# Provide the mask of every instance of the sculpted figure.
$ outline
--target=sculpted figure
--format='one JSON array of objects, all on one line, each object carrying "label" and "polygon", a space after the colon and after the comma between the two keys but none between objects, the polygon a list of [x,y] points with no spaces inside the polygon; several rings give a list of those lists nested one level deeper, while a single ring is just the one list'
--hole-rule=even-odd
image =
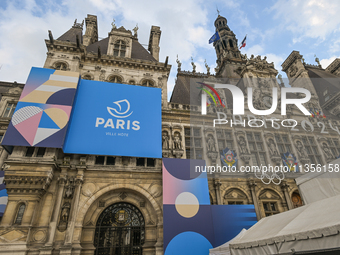
[{"label": "sculpted figure", "polygon": [[174,136],[173,147],[175,150],[177,149],[181,150],[179,149],[182,149],[181,138],[179,133],[177,131]]},{"label": "sculpted figure", "polygon": [[169,149],[169,138],[168,133],[164,131],[163,133],[162,131],[162,149]]},{"label": "sculpted figure", "polygon": [[214,152],[216,151],[215,142],[212,136],[209,136],[207,144],[207,148],[209,152]]},{"label": "sculpted figure", "polygon": [[249,154],[248,151],[246,142],[244,137],[241,136],[238,141],[239,147],[240,145],[240,150],[241,154]]}]

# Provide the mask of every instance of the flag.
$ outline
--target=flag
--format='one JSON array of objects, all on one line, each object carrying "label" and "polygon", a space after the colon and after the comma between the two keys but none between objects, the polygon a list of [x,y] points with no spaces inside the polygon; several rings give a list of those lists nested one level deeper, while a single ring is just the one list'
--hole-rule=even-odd
[{"label": "flag", "polygon": [[209,44],[210,44],[220,39],[220,37],[218,31],[216,31],[216,32],[209,40]]},{"label": "flag", "polygon": [[311,117],[313,117],[314,119],[315,116],[313,111],[311,107],[310,109]]},{"label": "flag", "polygon": [[240,45],[241,45],[240,48],[241,50],[241,48],[246,46],[246,40],[247,34],[242,41]]}]

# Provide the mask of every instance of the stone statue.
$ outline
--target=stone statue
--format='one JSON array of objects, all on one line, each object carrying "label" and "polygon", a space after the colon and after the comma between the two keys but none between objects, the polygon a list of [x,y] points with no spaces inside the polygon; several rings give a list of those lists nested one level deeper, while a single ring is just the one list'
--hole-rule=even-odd
[{"label": "stone statue", "polygon": [[207,143],[207,148],[208,152],[214,152],[216,151],[215,142],[212,136],[209,136]]},{"label": "stone statue", "polygon": [[114,18],[112,24],[111,22],[112,29],[116,29],[117,28],[115,24],[115,20]]},{"label": "stone statue", "polygon": [[181,138],[179,133],[177,131],[174,136],[173,147],[175,150],[180,150],[182,149]]},{"label": "stone statue", "polygon": [[165,150],[169,149],[169,137],[167,132],[165,131],[163,131],[162,134],[162,149],[167,149]]},{"label": "stone statue", "polygon": [[321,66],[319,59],[315,54],[315,62],[319,65],[317,66]]},{"label": "stone statue", "polygon": [[210,74],[210,68],[207,63],[205,59],[205,66],[207,70],[207,74]]},{"label": "stone statue", "polygon": [[301,142],[302,141],[297,141],[295,146],[296,146],[299,156],[299,157],[304,158],[308,158],[308,154],[306,149]]},{"label": "stone statue", "polygon": [[269,139],[268,141],[268,145],[270,152],[271,156],[279,156],[279,154],[277,150],[274,142],[273,139]]},{"label": "stone statue", "polygon": [[69,217],[70,208],[70,204],[69,203],[65,203],[62,208],[61,217],[61,221],[63,222],[67,222]]},{"label": "stone statue", "polygon": [[181,68],[181,63],[179,59],[178,58],[178,54],[177,57],[176,61],[178,66],[178,69],[180,72]]},{"label": "stone statue", "polygon": [[191,56],[191,64],[193,67],[193,73],[197,72],[196,71],[196,66],[193,61],[193,59]]},{"label": "stone statue", "polygon": [[138,25],[138,23],[137,23],[135,28],[133,28],[135,38],[136,36],[137,38],[137,32],[139,28]]},{"label": "stone statue", "polygon": [[332,152],[326,143],[323,143],[322,146],[322,148],[324,152],[327,159],[333,159],[334,157],[333,153]]},{"label": "stone statue", "polygon": [[249,154],[248,151],[246,142],[244,137],[242,135],[240,138],[239,136],[238,142],[240,149],[240,153],[243,154]]}]

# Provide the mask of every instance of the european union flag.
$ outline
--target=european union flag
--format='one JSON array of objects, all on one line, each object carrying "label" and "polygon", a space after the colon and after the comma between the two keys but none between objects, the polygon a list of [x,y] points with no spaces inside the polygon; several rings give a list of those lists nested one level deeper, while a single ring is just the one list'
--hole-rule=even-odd
[{"label": "european union flag", "polygon": [[218,32],[217,30],[216,32],[209,40],[209,44],[214,42],[220,39]]}]

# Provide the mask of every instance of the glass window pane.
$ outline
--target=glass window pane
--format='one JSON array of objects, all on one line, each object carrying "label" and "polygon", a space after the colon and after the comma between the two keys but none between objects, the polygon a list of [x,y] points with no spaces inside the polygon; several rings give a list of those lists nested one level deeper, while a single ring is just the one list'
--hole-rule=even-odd
[{"label": "glass window pane", "polygon": [[311,150],[309,146],[304,147],[306,148],[308,154],[312,154]]},{"label": "glass window pane", "polygon": [[197,149],[196,152],[196,159],[202,159],[203,158],[202,151],[201,149]]},{"label": "glass window pane", "polygon": [[105,157],[103,156],[96,156],[95,164],[100,165],[104,165]]},{"label": "glass window pane", "polygon": [[202,147],[201,144],[201,139],[197,138],[196,137],[194,143],[195,141],[195,147]]},{"label": "glass window pane", "polygon": [[190,136],[190,128],[185,128],[185,136]]},{"label": "glass window pane", "polygon": [[154,167],[155,165],[155,159],[151,158],[147,158],[147,166],[150,167]]},{"label": "glass window pane", "polygon": [[257,158],[255,154],[251,154],[252,160],[252,162],[254,166],[258,166],[259,165],[257,159]]},{"label": "glass window pane", "polygon": [[38,148],[37,155],[37,157],[43,157],[45,153],[46,149],[47,148],[40,148],[42,147]]},{"label": "glass window pane", "polygon": [[231,149],[233,148],[233,142],[231,141],[227,141],[227,146],[230,150]]},{"label": "glass window pane", "polygon": [[185,145],[186,147],[190,147],[191,145],[191,138],[190,137],[186,137],[185,140]]},{"label": "glass window pane", "polygon": [[222,140],[218,140],[218,144],[219,150],[221,150],[225,149],[224,141]]},{"label": "glass window pane", "polygon": [[256,151],[256,148],[254,143],[249,143],[249,147],[251,151]]},{"label": "glass window pane", "polygon": [[257,141],[261,141],[261,137],[260,134],[255,134],[255,140]]},{"label": "glass window pane", "polygon": [[257,143],[257,146],[258,150],[263,150],[263,146],[262,143]]},{"label": "glass window pane", "polygon": [[232,139],[232,133],[228,131],[225,131],[226,140],[227,139]]},{"label": "glass window pane", "polygon": [[283,145],[282,144],[278,144],[279,152],[281,153],[285,153],[285,150]]},{"label": "glass window pane", "polygon": [[106,165],[115,165],[115,157],[112,157],[108,156],[107,158]]},{"label": "glass window pane", "polygon": [[34,152],[34,149],[36,148],[32,147],[27,147],[27,150],[25,156],[28,157],[32,157]]},{"label": "glass window pane", "polygon": [[15,222],[15,224],[21,224],[23,216],[25,209],[25,204],[21,204],[19,208]]},{"label": "glass window pane", "polygon": [[279,141],[280,143],[281,139],[279,135],[275,135],[275,138],[278,143]]},{"label": "glass window pane", "polygon": [[262,165],[266,165],[266,162],[265,155],[261,153],[260,156],[260,161]]},{"label": "glass window pane", "polygon": [[137,158],[136,161],[136,165],[139,166],[144,166],[145,164],[145,158]]},{"label": "glass window pane", "polygon": [[284,143],[288,143],[289,141],[288,142],[288,137],[286,136],[282,136],[282,139]]},{"label": "glass window pane", "polygon": [[249,134],[247,134],[247,138],[249,141],[253,140],[252,134],[247,133]]},{"label": "glass window pane", "polygon": [[314,154],[318,154],[318,152],[317,147],[313,147],[315,146],[312,147],[313,151]]},{"label": "glass window pane", "polygon": [[200,136],[200,129],[196,128],[194,128],[194,136]]}]

